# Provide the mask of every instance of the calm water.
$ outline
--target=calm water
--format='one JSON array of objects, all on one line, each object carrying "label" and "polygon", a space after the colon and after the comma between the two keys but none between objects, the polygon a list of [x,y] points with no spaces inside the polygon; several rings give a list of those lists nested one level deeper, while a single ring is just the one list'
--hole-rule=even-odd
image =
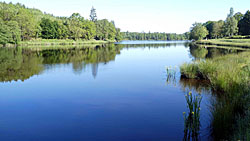
[{"label": "calm water", "polygon": [[201,121],[200,139],[206,140],[209,139],[209,126],[211,121],[210,104],[213,99],[208,89],[200,82],[180,80],[180,74],[178,68],[176,77],[167,81],[166,66],[178,67],[185,62],[189,62],[196,59],[202,59],[238,51],[212,48],[195,48],[189,45],[185,42],[135,42],[123,42],[116,45],[105,45],[87,48],[53,49],[16,49],[0,48],[0,140],[34,140],[38,141],[51,140],[112,140],[182,140],[184,136],[184,127],[183,112],[187,111],[186,101],[184,95],[191,90],[195,93],[202,93],[203,98],[201,104]]}]

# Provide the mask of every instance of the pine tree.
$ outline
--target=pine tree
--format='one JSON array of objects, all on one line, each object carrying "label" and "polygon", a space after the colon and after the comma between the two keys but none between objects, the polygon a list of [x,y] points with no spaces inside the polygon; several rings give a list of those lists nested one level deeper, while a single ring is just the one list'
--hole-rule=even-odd
[{"label": "pine tree", "polygon": [[97,20],[96,9],[93,7],[92,7],[90,15],[90,19],[91,21],[96,22]]}]

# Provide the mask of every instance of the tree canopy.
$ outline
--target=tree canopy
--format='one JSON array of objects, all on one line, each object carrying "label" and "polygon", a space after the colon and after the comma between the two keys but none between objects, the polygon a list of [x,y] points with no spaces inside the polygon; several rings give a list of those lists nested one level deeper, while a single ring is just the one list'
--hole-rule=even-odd
[{"label": "tree canopy", "polygon": [[206,37],[209,33],[206,27],[201,24],[203,23],[197,23],[193,24],[193,27],[191,28],[190,39],[199,40],[200,40]]},{"label": "tree canopy", "polygon": [[56,17],[50,14],[44,13],[37,9],[31,8],[27,8],[23,5],[18,3],[16,4],[0,2],[0,37],[0,44],[14,43],[15,44],[22,40],[22,41],[40,38],[45,39],[62,39],[85,40],[89,40],[93,39],[102,40],[121,40],[122,38],[120,31],[120,29],[115,27],[114,22],[108,21],[107,19],[101,20],[97,20],[96,11],[92,6],[90,17],[90,20],[84,18],[78,13],[74,13],[69,17]]}]

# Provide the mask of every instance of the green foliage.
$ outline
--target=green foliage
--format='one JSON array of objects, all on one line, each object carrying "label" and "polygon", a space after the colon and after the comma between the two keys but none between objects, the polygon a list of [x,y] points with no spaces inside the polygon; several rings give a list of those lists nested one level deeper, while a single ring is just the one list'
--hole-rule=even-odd
[{"label": "green foliage", "polygon": [[9,21],[5,22],[0,19],[0,44],[6,45],[7,43],[11,43],[16,44],[20,42],[20,30],[17,22],[13,21]]},{"label": "green foliage", "polygon": [[94,7],[92,7],[90,15],[90,19],[92,22],[96,22],[97,21],[97,17],[96,10]]},{"label": "green foliage", "polygon": [[209,33],[207,37],[208,38],[212,38],[213,25],[217,22],[211,21],[209,21],[203,24],[203,27],[204,25],[207,29]]},{"label": "green foliage", "polygon": [[52,20],[43,18],[40,25],[42,29],[41,33],[41,37],[46,39],[50,39],[59,38],[58,32],[59,26],[57,22],[53,22]]},{"label": "green foliage", "polygon": [[244,16],[239,22],[239,31],[241,35],[250,35],[250,11],[248,10]]},{"label": "green foliage", "polygon": [[9,28],[0,18],[0,44],[6,45],[8,42],[9,44],[9,42],[11,38],[11,33],[9,32]]},{"label": "green foliage", "polygon": [[235,14],[234,17],[238,22],[243,19],[244,15],[240,12],[239,12]]},{"label": "green foliage", "polygon": [[211,38],[219,38],[223,37],[224,28],[223,30],[224,26],[224,21],[220,20],[221,21],[217,21],[212,24]]},{"label": "green foliage", "polygon": [[232,9],[231,7],[230,12],[227,17],[224,25],[224,32],[225,36],[232,36],[236,34],[237,32],[238,34],[238,22],[233,15],[234,13],[233,7]]},{"label": "green foliage", "polygon": [[250,35],[250,13],[248,10],[245,15],[239,12],[235,14],[233,8],[231,8],[229,13],[225,21],[219,20],[221,21],[208,21],[202,25],[207,28],[208,32],[208,34],[207,38],[212,39],[214,39],[226,37],[231,37],[235,35]]},{"label": "green foliage", "polygon": [[190,39],[196,40],[200,40],[204,38],[209,34],[207,28],[200,23],[196,23],[192,25],[194,26],[191,28]]},{"label": "green foliage", "polygon": [[0,44],[9,44],[7,43],[15,44],[19,43],[20,39],[23,41],[27,41],[39,38],[48,39],[62,39],[85,40],[91,40],[95,39],[102,40],[121,40],[122,38],[120,31],[120,29],[116,28],[114,24],[113,24],[107,20],[103,20],[97,21],[95,9],[92,7],[91,13],[92,21],[86,20],[78,13],[74,13],[69,17],[56,17],[50,14],[44,13],[37,9],[26,8],[25,6],[18,3],[16,4],[0,2],[0,16],[1,22],[0,33],[1,35],[0,40]]},{"label": "green foliage", "polygon": [[115,40],[116,33],[116,29],[114,25],[115,24],[113,24],[106,19],[102,19],[104,20],[98,20],[96,23],[96,39],[99,40]]},{"label": "green foliage", "polygon": [[18,13],[15,18],[15,21],[17,21],[21,30],[21,39],[24,40],[28,40],[32,38],[33,37],[35,37],[36,31],[36,29],[38,25],[38,22],[37,24],[34,16],[30,10],[26,9],[23,8],[19,10]]}]

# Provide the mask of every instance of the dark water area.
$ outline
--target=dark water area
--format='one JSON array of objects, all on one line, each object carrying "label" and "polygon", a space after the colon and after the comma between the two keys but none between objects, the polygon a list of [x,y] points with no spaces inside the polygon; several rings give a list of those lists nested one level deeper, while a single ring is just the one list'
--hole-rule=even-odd
[{"label": "dark water area", "polygon": [[[202,47],[195,47],[184,41],[159,42],[145,41],[125,41],[117,44],[101,45],[87,48],[75,47],[64,49],[54,49],[44,48],[40,49],[18,48],[0,48],[0,140],[10,141],[19,140],[34,140],[38,141],[51,140],[154,140],[180,140],[184,139],[184,123],[183,112],[188,111],[185,96],[191,90],[194,94],[202,94],[200,120],[200,128],[198,138],[202,140],[211,140],[211,103],[215,98],[206,82],[191,80],[180,79],[179,66],[184,63],[199,59],[211,58],[215,56],[241,52],[240,50],[225,49]],[[176,69],[176,76],[167,78],[166,67],[171,67]]]}]

